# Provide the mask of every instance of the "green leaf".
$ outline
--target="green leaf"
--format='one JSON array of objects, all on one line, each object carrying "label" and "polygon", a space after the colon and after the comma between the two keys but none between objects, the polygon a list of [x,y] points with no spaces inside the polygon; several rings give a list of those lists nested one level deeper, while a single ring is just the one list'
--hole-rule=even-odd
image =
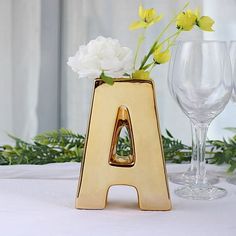
[{"label": "green leaf", "polygon": [[173,138],[172,134],[166,129],[166,131],[167,135],[171,138]]},{"label": "green leaf", "polygon": [[153,62],[150,63],[143,67],[143,70],[145,70],[149,68],[149,67],[153,65]]},{"label": "green leaf", "polygon": [[106,76],[104,72],[102,72],[100,76],[100,80],[101,79],[106,83],[110,85],[113,85],[114,83],[114,79],[112,77]]},{"label": "green leaf", "polygon": [[236,163],[233,164],[229,167],[227,171],[228,173],[232,173],[236,168]]}]

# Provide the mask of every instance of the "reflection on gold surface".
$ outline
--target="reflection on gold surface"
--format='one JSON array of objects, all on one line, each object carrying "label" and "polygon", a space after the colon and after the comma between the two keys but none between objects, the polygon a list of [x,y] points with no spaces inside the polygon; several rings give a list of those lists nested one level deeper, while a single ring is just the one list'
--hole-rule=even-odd
[{"label": "reflection on gold surface", "polygon": [[[117,79],[113,86],[107,85],[100,80],[96,80],[93,100],[83,162],[82,163],[78,191],[76,201],[76,208],[85,209],[101,209],[105,208],[107,200],[107,193],[110,186],[117,185],[126,185],[133,186],[137,189],[139,206],[143,210],[171,210],[171,204],[168,187],[162,146],[154,93],[153,81],[131,80],[127,80]],[[132,147],[132,151],[130,155],[122,157],[116,154],[116,147],[120,131],[124,126],[128,131]]]}]

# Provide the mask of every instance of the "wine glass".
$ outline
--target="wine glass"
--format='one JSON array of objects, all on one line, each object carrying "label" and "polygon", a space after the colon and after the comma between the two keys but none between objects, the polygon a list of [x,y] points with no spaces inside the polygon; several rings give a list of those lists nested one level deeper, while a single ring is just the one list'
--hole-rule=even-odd
[{"label": "wine glass", "polygon": [[[231,41],[229,45],[230,56],[232,68],[233,76],[234,87],[231,99],[234,102],[236,102],[236,41]],[[227,181],[228,182],[232,184],[236,185],[236,175],[233,176],[226,179]]]},{"label": "wine glass", "polygon": [[187,117],[189,118],[194,130],[193,137],[196,147],[192,156],[196,155],[194,167],[196,168],[193,182],[175,190],[175,193],[179,196],[184,198],[200,200],[210,200],[222,197],[226,195],[226,190],[212,185],[208,181],[206,177],[205,154],[205,144],[208,127],[213,119],[222,112],[231,97],[232,89],[232,84],[231,65],[226,43],[217,41],[178,41],[176,48],[176,52],[174,57],[172,57],[173,62],[169,78],[169,84],[171,88],[171,92],[180,107]]},{"label": "wine glass", "polygon": [[[196,135],[194,127],[190,121],[191,127],[192,147],[191,164],[190,164],[188,169],[184,172],[169,173],[168,176],[170,181],[176,184],[184,185],[194,183],[197,169],[197,157],[196,153],[197,149],[196,142]],[[173,70],[174,61],[176,51],[177,51],[175,46],[172,51],[172,59],[169,64],[168,75],[168,84],[171,95],[175,98],[174,93],[172,90],[172,86],[171,86],[173,75],[172,76]],[[208,173],[205,177],[206,177],[208,182],[211,184],[216,184],[219,182],[219,178]]]}]

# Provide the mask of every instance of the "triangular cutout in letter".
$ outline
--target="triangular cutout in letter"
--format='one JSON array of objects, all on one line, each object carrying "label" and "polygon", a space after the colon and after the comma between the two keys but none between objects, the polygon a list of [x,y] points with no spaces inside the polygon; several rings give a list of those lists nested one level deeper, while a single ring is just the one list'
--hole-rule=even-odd
[{"label": "triangular cutout in letter", "polygon": [[[135,150],[133,134],[131,121],[129,112],[127,107],[125,106],[120,106],[118,109],[115,125],[114,129],[113,134],[110,152],[109,159],[109,164],[113,166],[127,167],[131,167],[134,166],[135,162]],[[126,131],[129,144],[126,148],[130,149],[126,151],[126,155],[118,155],[121,151],[119,145],[119,139],[121,135],[124,130]]]}]

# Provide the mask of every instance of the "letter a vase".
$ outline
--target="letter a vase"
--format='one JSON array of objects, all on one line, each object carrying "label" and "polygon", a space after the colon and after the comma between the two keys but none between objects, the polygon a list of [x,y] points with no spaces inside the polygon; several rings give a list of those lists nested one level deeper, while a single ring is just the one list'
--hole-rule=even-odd
[{"label": "letter a vase", "polygon": [[[123,79],[116,79],[112,86],[105,83],[101,80],[97,79],[95,82],[92,104],[85,147],[84,154],[81,166],[79,182],[76,200],[76,208],[83,209],[102,209],[106,207],[108,190],[112,185],[126,185],[135,187],[138,197],[138,204],[141,210],[170,210],[171,206],[164,158],[158,116],[156,105],[153,81],[149,80]],[[117,154],[117,145],[120,133],[124,127],[127,131],[131,146],[131,152],[126,156],[121,156]]]}]

